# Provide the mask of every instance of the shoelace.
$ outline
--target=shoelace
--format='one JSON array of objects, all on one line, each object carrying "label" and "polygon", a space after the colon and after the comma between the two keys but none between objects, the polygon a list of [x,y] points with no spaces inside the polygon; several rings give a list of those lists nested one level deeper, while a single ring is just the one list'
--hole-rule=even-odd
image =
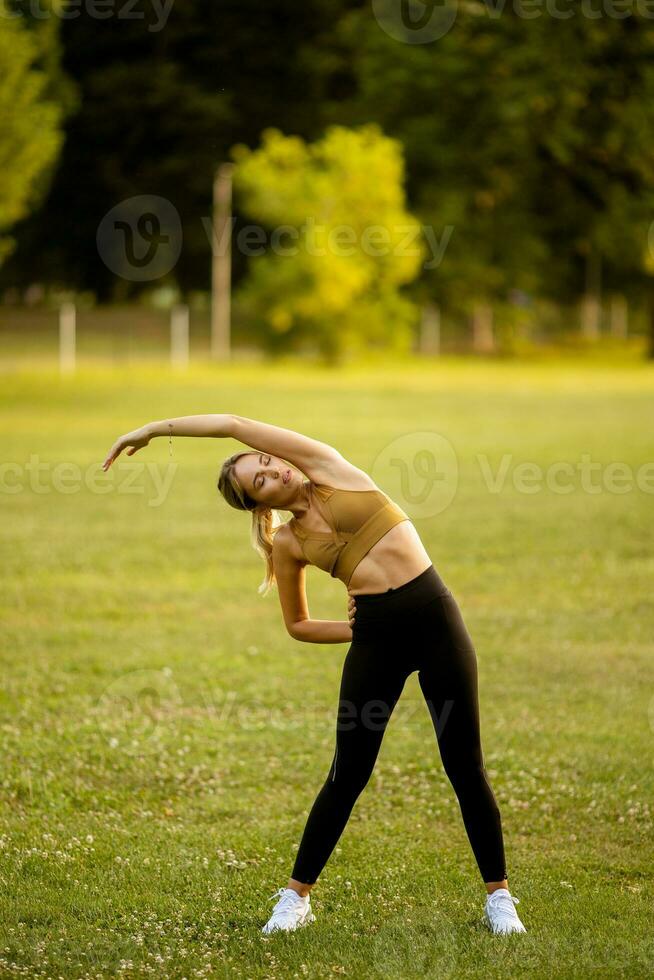
[{"label": "shoelace", "polygon": [[269,901],[281,896],[279,908],[275,911],[279,912],[284,911],[293,907],[295,903],[294,894],[297,894],[298,899],[302,897],[297,893],[293,893],[292,890],[287,891],[283,888],[280,887],[269,899]]},{"label": "shoelace", "polygon": [[[511,895],[500,894],[496,891],[491,893],[489,896],[489,904],[500,909],[501,911],[512,915],[515,911],[514,904],[519,904],[520,900],[516,897]],[[492,897],[496,895],[498,896],[496,898]]]}]

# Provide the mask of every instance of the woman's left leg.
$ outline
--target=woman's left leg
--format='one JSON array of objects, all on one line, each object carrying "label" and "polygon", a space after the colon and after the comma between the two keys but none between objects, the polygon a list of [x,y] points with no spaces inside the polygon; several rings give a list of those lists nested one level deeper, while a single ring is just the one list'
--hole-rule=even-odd
[{"label": "woman's left leg", "polygon": [[431,605],[429,615],[417,617],[420,624],[415,642],[421,664],[418,674],[419,683],[431,714],[445,771],[457,796],[465,828],[480,872],[485,883],[502,883],[507,877],[500,812],[484,766],[480,734],[477,660],[475,650],[454,597],[448,592]]}]

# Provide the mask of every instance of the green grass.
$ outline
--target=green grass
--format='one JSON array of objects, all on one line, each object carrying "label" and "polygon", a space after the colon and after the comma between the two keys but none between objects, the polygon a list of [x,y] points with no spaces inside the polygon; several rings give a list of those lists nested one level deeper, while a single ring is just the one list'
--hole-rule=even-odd
[{"label": "green grass", "polygon": [[[654,971],[652,839],[654,712],[652,664],[654,550],[651,491],[587,493],[576,477],[572,493],[520,492],[511,478],[516,464],[570,462],[625,463],[634,473],[652,458],[653,364],[495,362],[448,358],[333,371],[304,365],[197,367],[181,375],[153,363],[119,370],[88,367],[69,380],[34,365],[2,376],[2,441],[5,487],[22,480],[22,490],[2,493],[3,535],[0,857],[0,977],[398,977],[650,977]],[[231,440],[176,439],[172,461],[165,438],[103,475],[98,467],[116,436],[150,419],[224,410],[297,428],[335,445],[354,463],[373,473],[389,442],[415,432],[434,431],[449,439],[459,461],[457,491],[449,507],[414,522],[436,567],[457,598],[478,651],[483,751],[503,817],[509,877],[528,935],[493,938],[480,925],[484,893],[452,788],[444,776],[429,716],[413,674],[389,726],[375,771],[312,895],[317,922],[294,935],[261,936],[273,892],[287,880],[306,816],[331,762],[338,686],[346,645],[302,645],[285,634],[276,593],[257,595],[264,564],[249,545],[249,519],[228,508],[214,487],[221,460],[240,446]],[[323,573],[308,569],[309,603],[313,617],[346,619],[346,590]],[[495,469],[511,453],[509,475],[501,493],[489,492],[477,456]],[[55,466],[75,463],[90,486],[68,471],[68,493],[57,489]],[[40,490],[24,467],[42,462]],[[173,477],[158,501],[153,478]]]}]

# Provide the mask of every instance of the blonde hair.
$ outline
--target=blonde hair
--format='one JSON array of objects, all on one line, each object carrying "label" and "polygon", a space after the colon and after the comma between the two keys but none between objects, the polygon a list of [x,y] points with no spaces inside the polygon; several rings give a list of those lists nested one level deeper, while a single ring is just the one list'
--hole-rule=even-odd
[{"label": "blonde hair", "polygon": [[284,522],[277,511],[269,507],[263,507],[246,493],[237,480],[234,471],[234,465],[239,458],[254,451],[243,450],[234,454],[223,462],[216,486],[228,504],[236,509],[252,512],[251,543],[254,549],[264,558],[266,565],[264,580],[258,588],[259,593],[265,595],[276,580],[273,567],[272,550],[274,534]]}]

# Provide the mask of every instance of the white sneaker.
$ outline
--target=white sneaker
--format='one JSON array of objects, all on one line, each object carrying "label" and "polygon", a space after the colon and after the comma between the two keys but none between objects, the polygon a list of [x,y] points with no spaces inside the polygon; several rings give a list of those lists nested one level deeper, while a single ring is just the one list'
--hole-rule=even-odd
[{"label": "white sneaker", "polygon": [[314,921],[316,917],[312,912],[309,895],[302,897],[293,888],[279,888],[269,899],[280,897],[273,909],[271,917],[261,931],[267,934],[277,930],[290,931]]},{"label": "white sneaker", "polygon": [[519,899],[511,895],[507,888],[500,888],[487,895],[483,921],[493,933],[504,934],[515,932],[527,932],[515,909],[514,903],[519,903]]}]

